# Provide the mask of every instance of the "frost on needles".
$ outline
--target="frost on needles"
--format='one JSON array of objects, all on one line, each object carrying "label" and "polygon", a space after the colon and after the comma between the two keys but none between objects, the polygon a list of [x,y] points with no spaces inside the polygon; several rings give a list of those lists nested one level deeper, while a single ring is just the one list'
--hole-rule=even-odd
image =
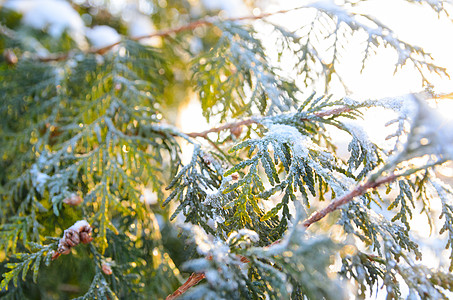
[{"label": "frost on needles", "polygon": [[[453,270],[453,188],[436,173],[453,159],[453,123],[440,117],[431,106],[437,97],[429,83],[435,74],[446,76],[446,69],[435,64],[428,52],[399,38],[393,30],[359,8],[367,1],[310,1],[294,9],[238,17],[215,16],[218,5],[194,6],[194,1],[143,1],[143,5],[122,10],[85,1],[68,2],[41,0],[38,13],[30,9],[37,4],[24,5],[10,1],[0,9],[0,46],[4,54],[0,64],[0,151],[2,155],[0,179],[0,296],[9,299],[61,298],[96,299],[344,299],[354,294],[363,299],[384,288],[388,299],[445,299],[453,289],[453,276],[442,267],[431,269],[421,260],[427,245],[417,236],[413,220],[423,213],[435,243],[450,252],[449,267]],[[413,67],[428,92],[381,99],[356,99],[347,95],[331,95],[336,81],[349,91],[342,74],[342,56],[355,38],[363,42],[363,51],[356,61],[364,68],[383,46],[396,52],[395,71]],[[390,146],[378,144],[356,120],[382,108],[394,116],[386,124]],[[198,99],[208,127],[193,133],[178,126],[175,114],[190,99]],[[448,19],[449,1],[407,1],[409,5],[414,5]],[[301,14],[300,24],[289,30],[276,23],[273,15]],[[150,20],[149,36],[128,36],[135,19]],[[111,24],[112,44],[93,39],[95,30],[95,25]],[[56,2],[70,22],[46,13]],[[339,131],[349,138],[345,146],[337,141]],[[294,61],[294,70],[287,70],[282,61]],[[267,47],[266,38],[273,38],[272,50]]]}]

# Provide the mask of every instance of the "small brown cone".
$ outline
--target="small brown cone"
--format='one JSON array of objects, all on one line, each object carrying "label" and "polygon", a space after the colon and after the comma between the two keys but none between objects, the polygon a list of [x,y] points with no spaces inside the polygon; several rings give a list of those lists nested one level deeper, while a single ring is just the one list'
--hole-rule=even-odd
[{"label": "small brown cone", "polygon": [[72,206],[76,206],[83,202],[83,199],[78,195],[76,193],[72,193],[72,194],[63,200],[64,203]]},{"label": "small brown cone", "polygon": [[10,49],[6,49],[3,53],[4,58],[8,65],[14,65],[18,63],[18,59],[15,53]]},{"label": "small brown cone", "polygon": [[103,273],[107,275],[111,275],[112,274],[112,270],[110,264],[106,262],[104,262],[103,264],[102,262],[101,268]]}]

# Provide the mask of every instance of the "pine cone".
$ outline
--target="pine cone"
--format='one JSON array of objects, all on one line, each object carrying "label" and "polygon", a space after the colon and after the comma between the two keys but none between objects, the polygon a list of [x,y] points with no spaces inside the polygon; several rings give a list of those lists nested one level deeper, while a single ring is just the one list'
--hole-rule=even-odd
[{"label": "pine cone", "polygon": [[93,239],[91,236],[92,229],[90,225],[83,227],[79,234],[80,238],[80,240],[83,244],[87,244],[91,242]]},{"label": "pine cone", "polygon": [[107,275],[111,275],[113,273],[111,267],[109,263],[105,262],[103,264],[102,262],[101,268],[103,273]]},{"label": "pine cone", "polygon": [[64,203],[72,206],[76,206],[83,202],[83,201],[82,197],[81,197],[75,193],[72,193],[71,195],[63,200]]},{"label": "pine cone", "polygon": [[94,239],[91,237],[92,227],[84,220],[82,221],[78,221],[73,225],[69,228],[65,230],[62,238],[60,239],[57,250],[56,252],[52,254],[52,260],[56,259],[62,254],[66,255],[70,253],[71,248],[77,246],[81,241],[84,245],[89,243]]},{"label": "pine cone", "polygon": [[18,63],[18,59],[15,53],[11,49],[7,49],[3,52],[3,56],[8,65],[14,65]]}]

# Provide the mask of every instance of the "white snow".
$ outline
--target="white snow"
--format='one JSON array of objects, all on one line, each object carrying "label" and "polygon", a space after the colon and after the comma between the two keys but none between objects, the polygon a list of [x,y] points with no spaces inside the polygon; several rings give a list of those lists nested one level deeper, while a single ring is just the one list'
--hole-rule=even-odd
[{"label": "white snow", "polygon": [[85,36],[89,39],[92,45],[99,48],[104,47],[119,41],[121,37],[115,29],[105,25],[96,26],[91,29],[84,26],[84,23],[78,12],[74,10],[68,2],[57,0],[10,0],[5,3],[5,7],[14,10],[23,14],[22,21],[25,25],[38,29],[47,31],[51,36],[59,38],[66,29],[73,39],[81,47],[86,47],[86,41]]},{"label": "white snow", "polygon": [[337,17],[341,18],[342,16],[346,16],[349,18],[347,13],[343,8],[339,6],[332,0],[318,0],[308,4],[307,7],[311,7],[315,8],[319,10],[326,11],[336,15]]},{"label": "white snow", "polygon": [[[136,13],[134,15],[128,23],[128,32],[130,36],[134,38],[151,35],[157,31],[149,16],[146,16],[142,14]],[[146,45],[155,47],[159,47],[162,45],[162,41],[161,37],[153,37],[147,38],[140,39],[140,43]]]},{"label": "white snow", "polygon": [[89,223],[85,220],[79,220],[70,227],[69,226],[68,230],[73,230],[77,232],[80,232],[82,228],[87,226],[90,227]]},{"label": "white snow", "polygon": [[30,170],[31,179],[33,186],[38,192],[42,194],[44,193],[45,185],[50,178],[50,176],[46,174],[39,171],[38,167],[35,163]]},{"label": "white snow", "polygon": [[156,30],[149,16],[147,16],[140,14],[136,14],[129,22],[128,32],[131,37],[137,37],[149,35],[156,31]]},{"label": "white snow", "polygon": [[273,139],[281,143],[284,142],[288,143],[293,151],[293,155],[300,157],[307,157],[309,153],[308,148],[307,150],[307,145],[311,142],[308,137],[304,136],[294,127],[286,125],[278,124],[272,124],[268,126],[269,131],[267,132],[265,137],[269,139]]},{"label": "white snow", "polygon": [[121,40],[121,37],[115,29],[109,26],[105,25],[98,26],[94,26],[93,28],[86,28],[86,36],[89,40],[92,45],[97,48],[102,48],[118,42]]},{"label": "white snow", "polygon": [[157,194],[150,189],[146,188],[145,188],[140,198],[140,200],[147,204],[152,205],[157,204],[158,200]]},{"label": "white snow", "polygon": [[376,105],[388,109],[392,110],[399,114],[400,118],[407,119],[413,119],[418,110],[418,105],[415,98],[413,94],[408,94],[400,96],[384,98],[376,101],[372,101],[374,105]]},{"label": "white snow", "polygon": [[229,253],[229,247],[222,242],[222,241],[215,238],[209,235],[207,235],[201,227],[196,225],[191,225],[185,224],[186,226],[190,226],[190,229],[197,245],[197,251],[202,255],[212,255],[216,261],[223,261],[228,258],[227,254]]},{"label": "white snow", "polygon": [[[425,150],[425,154],[440,154],[444,156],[448,159],[453,159],[453,120],[449,120],[442,117],[439,112],[429,107],[421,100],[419,100],[419,117],[418,122],[420,123],[416,133],[422,145],[429,147]],[[428,152],[432,150],[432,153]]]},{"label": "white snow", "polygon": [[341,100],[347,105],[352,106],[359,105],[360,103],[360,102],[349,97],[345,97]]},{"label": "white snow", "polygon": [[37,172],[36,181],[37,185],[44,185],[50,177],[48,175],[41,172]]},{"label": "white snow", "polygon": [[431,97],[425,93],[420,93],[416,94],[409,94],[398,97],[386,98],[376,101],[371,101],[372,104],[386,108],[394,111],[400,116],[395,120],[390,121],[385,125],[389,125],[398,122],[402,128],[404,121],[408,120],[412,122],[412,128],[411,141],[408,148],[412,157],[422,156],[428,154],[442,155],[449,159],[453,158],[453,120],[444,117],[436,110],[428,106],[426,100]]},{"label": "white snow", "polygon": [[344,121],[343,124],[350,131],[352,135],[358,139],[364,149],[368,154],[367,154],[370,159],[374,162],[376,163],[378,158],[377,157],[375,153],[375,147],[372,143],[368,135],[364,129],[356,122],[352,122]]},{"label": "white snow", "polygon": [[229,237],[227,241],[227,243],[231,243],[233,240],[237,240],[243,237],[245,237],[249,239],[250,241],[255,242],[259,241],[259,235],[254,231],[244,228],[236,232],[232,232]]},{"label": "white snow", "polygon": [[190,51],[195,54],[197,54],[201,52],[203,48],[203,45],[201,39],[197,37],[194,37],[190,39]]},{"label": "white snow", "polygon": [[217,198],[221,197],[221,194],[219,190],[214,188],[203,188],[201,185],[202,190],[206,193],[206,197],[204,201],[201,203],[206,204],[217,204]]},{"label": "white snow", "polygon": [[37,29],[46,30],[54,37],[59,37],[67,29],[74,40],[79,43],[84,43],[84,24],[80,16],[71,6],[68,2],[56,0],[9,0],[3,6],[23,14],[22,22],[27,25]]}]

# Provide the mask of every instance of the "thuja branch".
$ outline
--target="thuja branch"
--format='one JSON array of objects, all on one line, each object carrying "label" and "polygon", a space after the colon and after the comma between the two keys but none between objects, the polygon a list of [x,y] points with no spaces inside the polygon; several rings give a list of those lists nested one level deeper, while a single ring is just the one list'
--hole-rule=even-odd
[{"label": "thuja branch", "polygon": [[394,180],[399,177],[403,175],[398,175],[393,173],[386,177],[381,178],[377,180],[369,180],[363,184],[361,184],[356,187],[351,191],[344,195],[332,201],[328,206],[321,210],[316,212],[303,222],[302,225],[307,228],[314,223],[320,220],[330,213],[334,211],[353,200],[355,197],[360,196],[366,193],[369,189],[373,189],[383,184],[389,183],[394,181]]},{"label": "thuja branch", "polygon": [[[316,212],[303,222],[302,225],[306,228],[319,221],[332,212],[334,212],[342,206],[352,201],[355,197],[362,196],[371,189],[374,189],[378,187],[392,182],[401,177],[406,177],[415,173],[421,170],[428,169],[437,165],[441,164],[446,161],[442,159],[431,164],[422,167],[411,169],[401,173],[392,173],[384,177],[378,178],[372,176],[364,183],[357,186],[352,190],[344,195],[334,200],[326,207]],[[199,283],[206,276],[202,273],[192,273],[186,282],[172,294],[167,297],[166,300],[171,300],[176,298],[184,293],[192,287]],[[245,257],[240,257],[241,261],[245,263],[250,261]],[[280,243],[282,240],[278,240],[267,246],[268,247]]]},{"label": "thuja branch", "polygon": [[384,184],[390,183],[401,177],[406,177],[418,172],[422,170],[426,170],[431,168],[437,165],[443,164],[447,160],[443,158],[439,160],[432,163],[415,168],[410,169],[404,172],[396,174],[397,173],[392,173],[385,177],[377,177],[382,173],[382,169],[389,169],[386,167],[382,168],[380,171],[369,177],[369,179],[364,183],[357,186],[351,191],[340,197],[332,201],[328,206],[321,210],[313,214],[301,224],[307,228],[314,223],[320,220],[330,213],[334,211],[353,200],[356,197],[365,194],[368,190],[376,188]]},{"label": "thuja branch", "polygon": [[[215,22],[235,22],[251,20],[251,21],[256,20],[262,19],[274,15],[281,14],[293,11],[304,8],[303,6],[294,8],[259,14],[257,15],[251,15],[240,17],[225,18],[215,17],[210,17],[195,21],[188,24],[173,28],[157,31],[151,34],[128,38],[134,41],[139,41],[145,39],[156,37],[165,37],[185,31],[189,31],[202,26],[215,26]],[[43,57],[39,57],[38,59],[43,62],[56,61],[61,61],[66,59],[72,56],[75,52],[66,52],[68,53],[55,54]],[[86,51],[86,53],[103,54],[114,47],[120,44],[123,41],[119,41],[106,46],[99,48],[92,48]]]},{"label": "thuja branch", "polygon": [[[314,223],[320,220],[330,213],[334,211],[353,200],[355,197],[360,196],[366,193],[369,189],[373,189],[378,187],[384,184],[393,182],[399,177],[407,175],[407,173],[400,174],[396,174],[392,173],[392,174],[377,180],[369,180],[363,184],[359,185],[348,193],[338,198],[333,201],[325,208],[315,213],[303,222],[303,226],[307,228]],[[170,300],[175,299],[200,282],[206,276],[202,273],[192,273],[186,282],[172,294],[167,297],[166,300]],[[267,247],[277,244],[282,240],[277,240],[277,241]],[[248,262],[247,258],[244,257],[241,261]]]},{"label": "thuja branch", "polygon": [[[260,124],[260,119],[256,118],[247,119],[235,122],[231,122],[218,127],[216,127],[200,132],[184,133],[188,136],[193,138],[200,137],[207,138],[209,133],[217,133],[226,130],[234,131],[242,126],[248,126],[254,124]],[[346,106],[342,106],[337,108],[322,111],[318,112],[315,112],[314,115],[321,118],[323,117],[339,115],[339,114],[351,111],[351,108]],[[311,119],[306,118],[302,118],[301,121],[308,121]]]}]

